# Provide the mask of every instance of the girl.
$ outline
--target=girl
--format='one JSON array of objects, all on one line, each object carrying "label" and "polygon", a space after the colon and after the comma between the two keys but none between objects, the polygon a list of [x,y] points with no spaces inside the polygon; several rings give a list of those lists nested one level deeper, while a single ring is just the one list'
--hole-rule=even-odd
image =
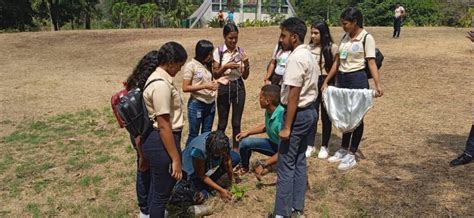
[{"label": "girl", "polygon": [[218,83],[214,81],[211,71],[210,73],[212,62],[212,54],[214,47],[210,41],[204,40],[200,40],[196,45],[195,52],[195,56],[191,61],[186,64],[184,68],[183,83],[182,87],[184,92],[192,92],[188,102],[188,110],[189,132],[186,146],[197,136],[202,133],[211,131],[215,114],[215,105],[216,91],[218,87]]},{"label": "girl", "polygon": [[291,51],[284,51],[282,46],[280,42],[279,41],[273,52],[272,60],[270,62],[267,68],[267,73],[264,79],[264,85],[268,85],[271,84],[281,86],[281,81],[285,72],[286,61]]},{"label": "girl", "polygon": [[166,205],[176,180],[181,180],[182,176],[180,155],[181,156],[180,142],[181,136],[181,130],[184,125],[184,118],[182,108],[182,100],[179,91],[174,85],[172,80],[180,70],[187,58],[187,54],[183,46],[175,42],[168,42],[161,47],[158,52],[158,68],[151,74],[147,80],[143,94],[144,101],[148,112],[148,116],[154,121],[153,125],[154,129],[150,134],[143,144],[144,156],[149,161],[151,177],[151,184],[149,205],[150,217],[164,217]]},{"label": "girl", "polygon": [[[132,144],[136,150],[137,154],[137,163],[136,186],[136,191],[138,200],[138,204],[140,209],[140,218],[149,215],[148,204],[148,200],[151,181],[150,174],[149,166],[147,161],[145,160],[143,152],[142,144],[141,142],[145,140],[140,137],[133,138],[133,136],[130,136]],[[143,90],[146,81],[151,74],[155,71],[158,66],[158,51],[154,50],[147,53],[139,62],[125,83],[126,88],[128,91],[137,88]]]},{"label": "girl", "polygon": [[213,132],[207,132],[200,135],[190,142],[189,146],[183,151],[183,170],[188,174],[188,180],[192,181],[195,187],[203,194],[204,198],[208,198],[208,193],[213,190],[217,191],[223,200],[227,201],[232,199],[232,194],[225,188],[216,182],[226,173],[230,183],[239,178],[235,177],[234,179],[232,170],[240,161],[239,154],[231,150],[229,144],[229,138],[221,131],[215,131]]},{"label": "girl", "polygon": [[[337,77],[338,86],[341,88],[358,89],[368,89],[369,85],[367,75],[365,71],[365,63],[367,59],[369,69],[375,83],[375,97],[381,97],[383,94],[383,90],[375,60],[375,43],[374,38],[363,29],[363,16],[359,9],[351,7],[343,11],[340,18],[343,30],[346,32],[339,46],[338,54],[332,67],[322,86],[322,91],[326,88],[332,78]],[[343,134],[342,144],[340,149],[333,156],[328,159],[329,162],[341,162],[337,168],[341,170],[346,170],[350,169],[356,165],[355,154],[362,138],[364,126],[362,122],[352,133],[347,133]],[[362,41],[366,35],[365,47]]]},{"label": "girl", "polygon": [[235,137],[241,130],[241,119],[244,108],[245,98],[245,89],[243,80],[247,79],[249,75],[249,61],[245,52],[237,46],[239,32],[237,26],[232,23],[228,23],[223,27],[224,44],[215,49],[213,55],[214,59],[213,68],[214,78],[226,77],[230,81],[219,86],[217,96],[218,120],[218,130],[225,132],[227,125],[230,108],[232,105],[232,130],[233,148],[238,150],[238,143]]},{"label": "girl", "polygon": [[[310,51],[316,59],[321,73],[318,79],[318,89],[320,90],[324,81],[334,62],[337,52],[337,45],[333,43],[333,39],[332,38],[327,24],[323,21],[317,21],[312,24],[311,29],[311,40],[309,46]],[[319,108],[321,104],[322,135],[322,142],[320,150],[318,154],[318,158],[324,159],[328,157],[328,144],[332,129],[332,125],[328,115],[326,109],[322,104],[322,94],[319,90],[317,101],[316,99],[316,109],[319,115]],[[314,145],[309,145],[305,156],[310,157],[315,150]],[[334,79],[329,80],[329,85],[334,85]]]}]

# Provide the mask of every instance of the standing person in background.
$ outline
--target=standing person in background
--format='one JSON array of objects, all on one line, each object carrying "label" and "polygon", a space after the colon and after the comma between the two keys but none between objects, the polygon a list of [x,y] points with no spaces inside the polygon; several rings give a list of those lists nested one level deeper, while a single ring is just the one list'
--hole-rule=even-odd
[{"label": "standing person in background", "polygon": [[232,7],[228,13],[227,18],[227,23],[235,24],[234,21],[234,10]]},{"label": "standing person in background", "polygon": [[181,180],[182,176],[181,161],[181,148],[180,144],[181,136],[181,132],[184,125],[183,105],[180,93],[173,83],[173,79],[185,63],[187,58],[187,54],[183,46],[175,42],[168,42],[161,47],[158,52],[158,68],[149,77],[146,83],[148,86],[143,92],[143,97],[148,113],[149,118],[154,121],[153,126],[153,130],[143,144],[144,155],[150,164],[151,182],[149,205],[150,217],[156,217],[161,218],[165,216],[165,209],[173,188],[177,180]]},{"label": "standing person in background", "polygon": [[[382,85],[375,59],[376,55],[375,48],[375,39],[363,27],[363,15],[359,9],[351,7],[344,10],[340,17],[343,30],[346,32],[339,46],[338,56],[323,84],[321,90],[323,91],[328,85],[330,80],[336,76],[337,82],[339,88],[356,89],[369,89],[369,83],[365,69],[366,61],[371,74],[374,80],[375,86],[375,97],[381,97],[383,93]],[[338,170],[346,170],[350,169],[356,165],[355,154],[358,148],[362,138],[364,129],[364,124],[362,120],[361,123],[353,132],[343,133],[341,148],[336,151],[336,153],[327,160],[334,163],[339,162]],[[365,47],[362,41],[365,37]]]},{"label": "standing person in background", "polygon": [[232,119],[231,117],[232,131],[233,149],[238,150],[238,146],[239,144],[236,139],[236,135],[241,132],[241,120],[244,108],[246,95],[244,80],[248,78],[249,74],[249,60],[243,49],[237,46],[239,34],[237,26],[232,23],[228,23],[223,27],[224,44],[215,49],[213,55],[214,60],[213,67],[213,71],[214,77],[220,81],[228,80],[218,87],[217,99],[218,117],[218,130],[225,132],[227,126],[230,109],[232,106]]},{"label": "standing person in background", "polygon": [[400,33],[401,29],[402,18],[405,16],[405,9],[397,2],[395,6],[394,15],[394,27],[393,38],[399,38]]},{"label": "standing person in background", "polygon": [[211,131],[216,109],[215,102],[218,83],[214,80],[211,72],[212,68],[212,62],[213,58],[212,55],[214,48],[213,44],[207,40],[201,40],[196,44],[195,51],[195,57],[185,65],[183,75],[183,82],[182,86],[183,92],[192,92],[188,102],[188,114],[189,132],[186,147],[196,137],[200,134]]},{"label": "standing person in background", "polygon": [[285,71],[286,63],[288,57],[291,52],[292,51],[287,51],[283,50],[283,48],[281,44],[281,42],[278,42],[273,52],[272,59],[269,64],[267,68],[267,73],[264,79],[264,85],[268,85],[271,84],[281,86],[281,82]]},{"label": "standing person in background", "polygon": [[218,19],[220,28],[222,28],[224,26],[225,22],[224,14],[223,10],[219,10],[218,15]]},{"label": "standing person in background", "polygon": [[305,22],[299,18],[293,17],[285,20],[280,26],[281,31],[280,40],[285,50],[290,50],[291,52],[286,63],[286,67],[281,90],[281,103],[285,109],[281,132],[279,134],[281,142],[279,146],[277,168],[277,182],[274,212],[274,217],[286,217],[303,215],[304,207],[305,194],[307,186],[307,166],[305,153],[308,144],[314,143],[314,134],[315,122],[317,115],[314,105],[317,97],[317,77],[319,69],[316,61],[311,54],[306,45],[303,44],[307,29]]},{"label": "standing person in background", "polygon": [[[139,136],[135,138],[131,135],[130,136],[131,141],[137,153],[137,161],[136,186],[136,191],[139,209],[140,209],[140,213],[139,217],[144,218],[149,216],[149,211],[148,200],[150,189],[151,182],[151,178],[149,166],[148,162],[145,160],[143,151],[142,142],[146,140],[146,139]],[[158,66],[158,51],[154,50],[147,53],[139,62],[135,68],[132,73],[127,79],[125,85],[127,90],[129,91],[136,88],[143,90],[145,83],[150,75],[155,71]]]},{"label": "standing person in background", "polygon": [[[323,83],[327,76],[327,74],[331,68],[337,55],[338,46],[333,41],[327,24],[323,21],[315,21],[311,27],[311,40],[309,44],[309,48],[317,62],[320,70],[320,74],[318,78],[318,97],[316,101],[316,109],[319,115],[319,108],[321,108],[322,132],[322,142],[320,150],[318,154],[318,158],[325,159],[328,157],[328,146],[332,128],[332,124],[325,107],[322,103],[322,95],[321,88]],[[307,146],[306,157],[310,157],[315,150],[315,144]],[[334,79],[330,79],[329,85],[334,85]],[[316,123],[315,133],[317,128],[317,121]]]}]

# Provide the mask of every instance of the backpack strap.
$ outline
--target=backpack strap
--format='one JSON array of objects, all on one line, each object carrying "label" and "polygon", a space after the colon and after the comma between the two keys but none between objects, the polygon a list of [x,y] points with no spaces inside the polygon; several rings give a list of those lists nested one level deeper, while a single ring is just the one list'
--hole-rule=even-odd
[{"label": "backpack strap", "polygon": [[152,83],[158,81],[165,81],[163,79],[159,78],[151,80],[148,84],[147,83],[143,90],[144,92],[148,86]]},{"label": "backpack strap", "polygon": [[225,45],[222,45],[218,47],[219,59],[219,66],[222,66],[223,57],[224,53],[223,46]]},{"label": "backpack strap", "polygon": [[370,33],[366,33],[364,37],[362,42],[363,46],[364,55],[364,59],[366,59],[366,55],[365,46],[366,39],[369,34]]}]

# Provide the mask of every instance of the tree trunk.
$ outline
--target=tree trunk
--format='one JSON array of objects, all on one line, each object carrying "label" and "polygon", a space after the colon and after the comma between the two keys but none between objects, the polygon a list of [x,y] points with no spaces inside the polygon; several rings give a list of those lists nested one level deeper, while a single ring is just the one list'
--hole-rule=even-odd
[{"label": "tree trunk", "polygon": [[51,31],[58,31],[59,29],[59,25],[57,19],[56,7],[53,2],[53,0],[47,0],[47,4],[49,15],[51,26]]},{"label": "tree trunk", "polygon": [[90,14],[87,12],[85,15],[85,29],[86,29],[90,30],[91,28],[91,23]]}]

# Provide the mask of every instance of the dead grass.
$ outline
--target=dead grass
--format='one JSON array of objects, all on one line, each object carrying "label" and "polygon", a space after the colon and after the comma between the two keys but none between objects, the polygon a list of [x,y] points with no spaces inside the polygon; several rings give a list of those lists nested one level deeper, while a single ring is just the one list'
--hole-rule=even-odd
[{"label": "dead grass", "polygon": [[[121,87],[121,83],[132,70],[137,61],[149,50],[156,49],[165,42],[172,40],[182,43],[193,57],[195,41],[205,38],[217,44],[222,42],[220,29],[189,30],[169,29],[150,30],[76,31],[0,34],[0,134],[3,138],[0,142],[0,195],[2,200],[0,216],[134,216],[137,212],[134,188],[134,168],[135,154],[129,145],[126,133],[117,129],[108,109],[110,96]],[[368,27],[386,58],[381,72],[386,93],[384,97],[376,100],[375,107],[368,113],[358,166],[345,174],[336,170],[336,166],[314,158],[309,159],[309,180],[311,189],[307,192],[305,213],[310,217],[323,216],[463,216],[474,215],[473,164],[451,169],[446,163],[463,150],[470,125],[474,86],[474,75],[472,71],[473,45],[463,37],[467,29],[444,28],[402,28],[402,39],[391,40],[391,28]],[[246,81],[247,98],[242,127],[246,129],[262,121],[262,112],[258,107],[258,94],[265,68],[279,33],[278,27],[265,28],[247,28],[241,30],[239,45],[247,50],[251,59],[251,77]],[[214,217],[230,216],[234,217],[261,216],[273,210],[275,173],[264,178],[264,187],[256,188],[257,180],[251,176],[246,177],[241,185],[248,189],[242,201],[225,205],[217,197],[208,201],[216,210]],[[339,146],[341,134],[335,130],[330,143],[332,152]],[[342,32],[340,28],[332,28],[333,37],[338,42]],[[176,83],[181,85],[181,75],[177,75]]]}]

